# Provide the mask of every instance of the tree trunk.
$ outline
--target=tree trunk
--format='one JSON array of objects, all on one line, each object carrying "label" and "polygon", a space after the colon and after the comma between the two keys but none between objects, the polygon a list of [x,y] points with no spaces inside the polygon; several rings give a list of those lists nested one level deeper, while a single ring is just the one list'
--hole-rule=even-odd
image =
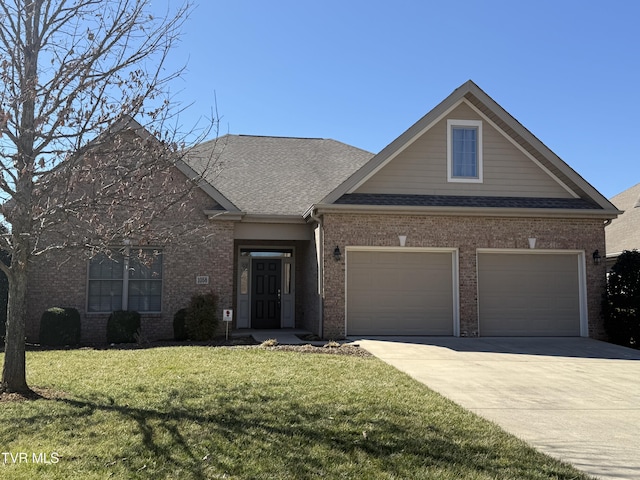
[{"label": "tree trunk", "polygon": [[38,56],[40,49],[38,34],[38,25],[42,0],[24,3],[25,12],[24,23],[24,44],[21,49],[23,56],[23,70],[20,80],[21,104],[20,133],[19,140],[16,144],[17,150],[15,165],[17,172],[13,207],[10,215],[12,242],[13,248],[9,279],[9,291],[5,347],[5,355],[0,389],[4,392],[19,392],[26,393],[30,391],[26,382],[26,370],[25,347],[28,265],[31,245],[34,173],[35,159],[34,147],[36,126],[35,113],[36,88],[38,84]]},{"label": "tree trunk", "polygon": [[25,245],[15,251],[12,260],[12,271],[9,280],[9,290],[5,345],[5,355],[2,376],[1,391],[6,392],[30,393],[30,390],[26,382],[25,341],[26,328],[25,324],[27,303],[27,254],[28,250]]}]

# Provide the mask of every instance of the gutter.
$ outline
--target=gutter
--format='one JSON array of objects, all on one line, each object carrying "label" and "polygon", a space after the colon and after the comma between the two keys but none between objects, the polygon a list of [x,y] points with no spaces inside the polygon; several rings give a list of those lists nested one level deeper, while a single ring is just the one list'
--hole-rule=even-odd
[{"label": "gutter", "polygon": [[[392,215],[410,215],[431,216],[435,215],[446,216],[486,216],[509,217],[533,217],[584,218],[601,218],[607,220],[615,218],[624,212],[616,210],[561,209],[530,208],[476,207],[466,207],[436,206],[429,207],[421,206],[381,205],[320,204],[319,204],[314,206],[316,214],[333,213],[375,214]],[[304,215],[309,217],[309,209]]]},{"label": "gutter", "polygon": [[203,212],[209,220],[219,220],[234,221],[238,221],[242,220],[245,215],[245,212],[240,212],[221,210],[204,210]]},{"label": "gutter", "polygon": [[300,215],[251,214],[240,211],[232,211],[211,209],[213,210],[208,209],[203,211],[206,216],[211,220],[225,220],[240,221],[244,223],[258,223],[281,224],[297,224],[304,225],[308,223]]},{"label": "gutter", "polygon": [[267,214],[251,214],[247,213],[243,215],[242,220],[243,222],[260,223],[267,223],[290,224],[305,224],[307,223],[304,218],[299,215],[289,215]]}]

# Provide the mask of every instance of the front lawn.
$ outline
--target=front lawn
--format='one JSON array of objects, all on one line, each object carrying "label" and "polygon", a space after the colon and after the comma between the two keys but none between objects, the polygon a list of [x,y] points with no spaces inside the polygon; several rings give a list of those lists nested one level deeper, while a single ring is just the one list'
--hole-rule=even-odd
[{"label": "front lawn", "polygon": [[131,479],[303,479],[308,478],[391,479],[587,479],[586,475],[537,452],[493,425],[460,408],[375,358],[313,354],[250,348],[170,347],[139,350],[85,350],[28,352],[28,379],[31,386],[43,387],[49,399],[0,403],[0,478],[21,479]]}]

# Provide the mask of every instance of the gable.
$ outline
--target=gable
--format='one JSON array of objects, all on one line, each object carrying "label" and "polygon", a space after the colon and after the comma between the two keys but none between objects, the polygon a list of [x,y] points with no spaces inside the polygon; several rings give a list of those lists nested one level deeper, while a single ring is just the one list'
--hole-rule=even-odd
[{"label": "gable", "polygon": [[[616,207],[475,84],[470,79],[404,132],[318,203],[314,208],[358,206],[371,210],[374,205],[378,211],[390,211],[405,207],[433,212],[484,213],[511,215],[517,208],[518,214],[540,214],[541,208],[556,216],[561,212],[610,219],[620,214]],[[458,140],[449,144],[447,134]],[[479,148],[484,138],[486,144]]]},{"label": "gable", "polygon": [[[509,197],[574,198],[569,189],[511,141],[507,135],[466,101],[462,100],[401,152],[351,192],[358,194],[445,195]],[[449,182],[447,168],[447,129],[449,120],[456,120],[480,122],[482,127],[482,182]]]},{"label": "gable", "polygon": [[[205,178],[216,174],[212,171],[217,170],[217,165],[209,163],[201,163],[199,173],[186,162],[187,157],[178,155],[177,158],[169,160],[173,164],[166,173],[170,183],[178,182],[183,175],[198,186],[195,196],[200,199],[199,204],[207,211],[214,212],[214,216],[218,216],[222,212],[239,212],[238,208]],[[109,129],[109,133],[121,138],[115,144],[122,145],[129,144],[134,151],[133,158],[137,158],[135,151],[147,142],[157,143],[157,139],[144,127],[132,117],[125,115]],[[158,184],[158,188],[167,188],[168,182],[163,185]],[[175,185],[173,187],[178,191],[184,187]],[[96,142],[100,141],[99,137]]]}]

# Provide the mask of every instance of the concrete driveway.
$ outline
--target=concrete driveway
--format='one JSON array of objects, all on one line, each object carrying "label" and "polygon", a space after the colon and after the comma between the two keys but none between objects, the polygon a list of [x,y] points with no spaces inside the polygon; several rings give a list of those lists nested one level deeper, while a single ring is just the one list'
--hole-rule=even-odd
[{"label": "concrete driveway", "polygon": [[350,337],[355,342],[376,356],[462,406],[495,423],[543,452],[572,464],[584,472],[605,479],[640,479],[640,352],[585,338],[462,338],[440,337]]}]

